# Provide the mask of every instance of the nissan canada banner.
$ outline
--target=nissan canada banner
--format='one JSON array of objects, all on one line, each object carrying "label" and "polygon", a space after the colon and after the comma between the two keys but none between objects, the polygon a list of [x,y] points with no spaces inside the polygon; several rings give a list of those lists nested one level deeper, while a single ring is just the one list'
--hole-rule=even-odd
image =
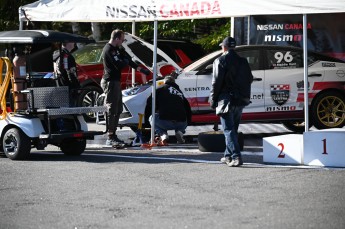
[{"label": "nissan canada banner", "polygon": [[[249,44],[284,45],[303,47],[303,20],[302,15],[277,15],[263,16],[250,16],[249,38],[250,36]],[[345,13],[335,13],[333,14],[311,14],[307,16],[308,44],[308,50],[316,51],[345,60],[345,28],[344,24],[345,20]],[[235,37],[241,41],[238,43],[247,44],[247,38],[248,27],[244,19],[236,19],[235,28]]]}]

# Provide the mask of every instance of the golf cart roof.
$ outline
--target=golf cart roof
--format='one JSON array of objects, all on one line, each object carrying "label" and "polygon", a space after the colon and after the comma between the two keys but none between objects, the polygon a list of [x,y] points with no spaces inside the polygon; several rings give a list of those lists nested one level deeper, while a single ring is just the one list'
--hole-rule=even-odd
[{"label": "golf cart roof", "polygon": [[63,42],[87,43],[95,42],[94,40],[89,38],[74,34],[49,30],[15,30],[11,31],[4,31],[0,32],[0,43],[23,44],[33,44],[42,43]]}]

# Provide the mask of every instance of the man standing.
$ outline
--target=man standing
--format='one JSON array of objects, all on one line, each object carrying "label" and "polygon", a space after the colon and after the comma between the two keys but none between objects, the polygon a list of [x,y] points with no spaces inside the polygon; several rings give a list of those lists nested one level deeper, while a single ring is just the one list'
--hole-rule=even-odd
[{"label": "man standing", "polygon": [[125,143],[117,137],[116,132],[117,127],[120,115],[122,111],[122,103],[121,80],[121,70],[128,65],[137,70],[147,75],[149,74],[149,71],[140,67],[129,58],[120,48],[125,38],[125,33],[121,30],[117,29],[112,31],[110,41],[103,47],[103,59],[104,73],[101,82],[101,86],[105,94],[105,104],[108,108],[108,121],[109,125],[108,134],[108,138],[106,141],[106,146],[111,146],[121,144]]},{"label": "man standing", "polygon": [[52,57],[57,60],[56,61],[56,72],[58,81],[60,86],[68,86],[69,88],[69,94],[70,106],[75,106],[77,105],[78,95],[78,89],[80,88],[80,84],[77,75],[77,71],[75,59],[71,53],[75,46],[75,43],[71,42],[64,42],[66,43],[62,43],[62,47],[61,52],[58,56],[59,57]]},{"label": "man standing", "polygon": [[[167,131],[170,130],[174,130],[176,139],[178,143],[185,143],[183,136],[186,128],[191,117],[191,110],[187,101],[179,87],[175,82],[174,76],[166,76],[164,79],[164,85],[156,90],[156,102],[155,125],[155,131],[158,135],[160,139],[159,141],[162,145],[166,145],[169,137]],[[152,127],[152,115],[149,120]],[[149,101],[153,100],[150,97],[148,100]]]},{"label": "man standing", "polygon": [[[222,105],[222,112],[218,113],[224,133],[226,148],[224,153],[224,157],[220,161],[231,167],[237,167],[243,165],[240,149],[238,142],[238,129],[240,122],[243,108],[250,103],[249,99],[250,95],[250,85],[253,81],[253,77],[251,73],[250,68],[246,59],[239,56],[234,50],[236,43],[235,39],[231,37],[226,37],[221,44],[224,53],[213,62],[213,71],[212,88],[210,94],[210,103],[212,108],[215,109]],[[243,71],[240,66],[245,66]]]}]

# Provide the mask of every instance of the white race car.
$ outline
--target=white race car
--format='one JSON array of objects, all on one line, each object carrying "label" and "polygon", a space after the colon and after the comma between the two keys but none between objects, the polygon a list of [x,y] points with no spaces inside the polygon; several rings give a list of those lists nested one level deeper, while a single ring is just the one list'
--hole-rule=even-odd
[{"label": "white race car", "polygon": [[[282,46],[237,46],[236,50],[239,55],[248,59],[254,78],[251,95],[251,104],[244,109],[241,121],[262,122],[281,122],[289,129],[295,131],[304,131],[304,94],[303,65],[303,50],[299,48]],[[310,123],[319,129],[344,127],[345,121],[345,65],[344,61],[312,52],[308,52],[308,88],[310,111]],[[215,111],[211,109],[208,102],[211,86],[213,61],[223,53],[219,50],[208,55],[188,66],[177,76],[176,81],[188,100],[192,111],[192,121],[190,125],[211,124],[219,122],[219,118],[215,115]],[[149,126],[148,118],[151,114],[151,106],[148,100],[152,92],[151,84],[145,84],[123,91],[123,111],[119,124],[123,126],[137,127],[139,119],[138,113],[144,114],[143,126]],[[164,84],[161,79],[156,85]]]}]

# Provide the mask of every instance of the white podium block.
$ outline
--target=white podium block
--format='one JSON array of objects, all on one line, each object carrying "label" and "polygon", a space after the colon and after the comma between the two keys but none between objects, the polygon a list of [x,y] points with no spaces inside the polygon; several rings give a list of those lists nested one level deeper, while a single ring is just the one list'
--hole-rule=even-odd
[{"label": "white podium block", "polygon": [[263,162],[287,164],[303,164],[303,134],[289,134],[287,135],[283,135],[263,138]]},{"label": "white podium block", "polygon": [[306,132],[303,134],[304,140],[304,161],[305,165],[327,166],[340,167],[345,167],[345,129],[332,129],[312,131]]}]

